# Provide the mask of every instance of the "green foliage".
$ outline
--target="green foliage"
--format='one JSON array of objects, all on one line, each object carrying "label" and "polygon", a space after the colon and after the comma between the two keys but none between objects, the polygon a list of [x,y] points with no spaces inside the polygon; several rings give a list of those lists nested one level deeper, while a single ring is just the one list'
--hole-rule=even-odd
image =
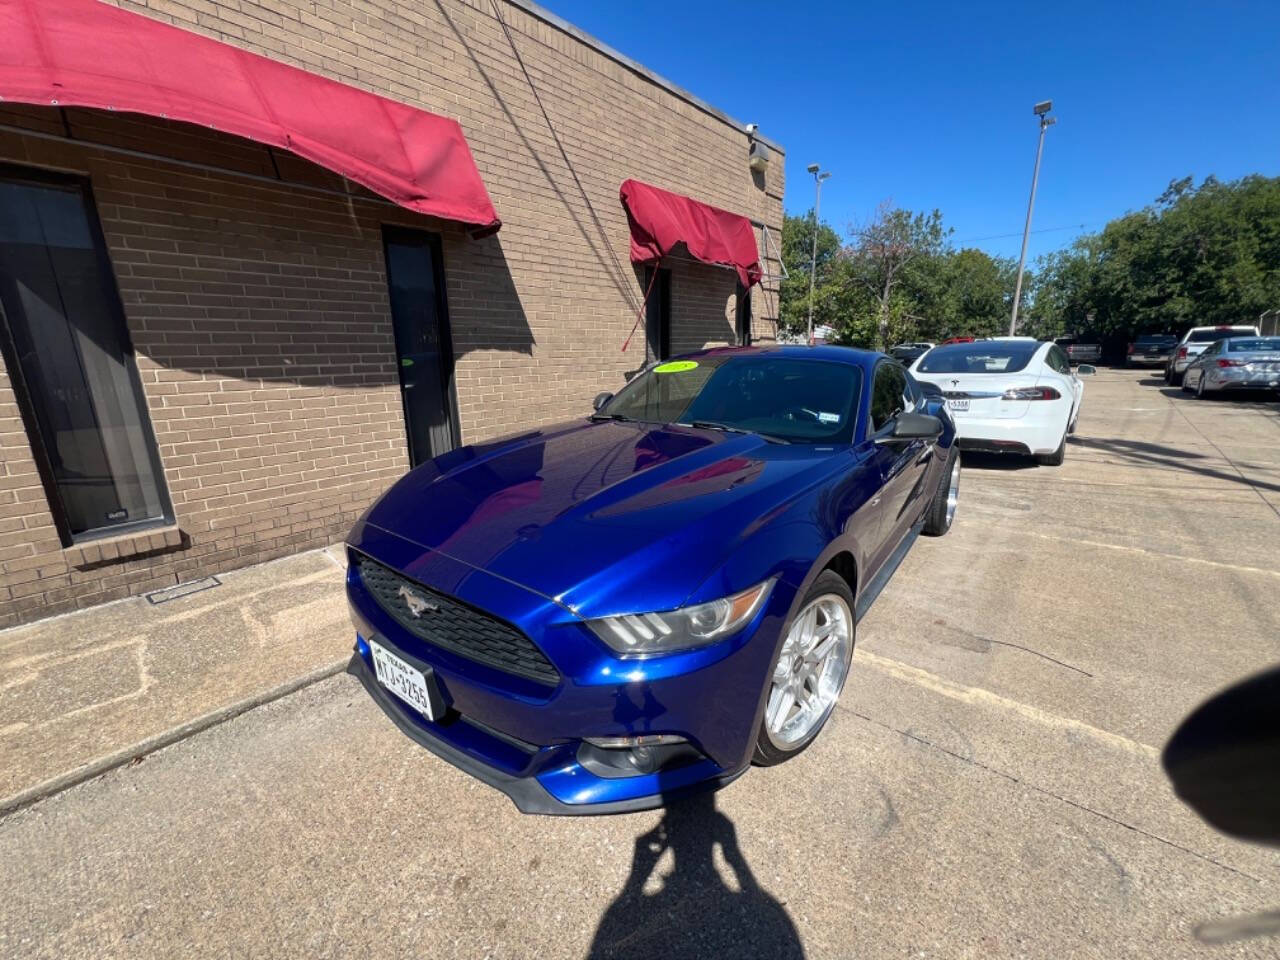
[{"label": "green foliage", "polygon": [[[811,264],[813,260],[815,219],[812,209],[805,217],[785,216],[783,230],[781,255],[789,277],[780,284],[780,323],[782,331],[792,336],[804,336],[807,331]],[[838,291],[832,286],[841,250],[839,236],[825,221],[818,227],[814,300],[814,326],[834,323],[838,306]]]},{"label": "green foliage", "polygon": [[[838,235],[825,222],[820,226],[814,301],[814,324],[833,328],[835,342],[867,348],[910,340],[938,341],[954,335],[992,335],[1006,330],[1017,264],[971,249],[953,250],[947,243],[950,232],[938,210],[923,214],[883,206],[869,224],[851,230],[847,244],[841,245]],[[814,223],[812,212],[803,217],[787,217],[784,224],[782,255],[791,277],[781,287],[782,328],[786,334],[803,337],[807,329],[809,272]]]},{"label": "green foliage", "polygon": [[[1111,220],[1101,232],[1080,237],[1066,249],[1043,256],[1024,279],[1019,332],[1047,339],[1068,332],[1090,332],[1119,339],[1152,332],[1182,333],[1189,326],[1254,322],[1262,311],[1280,306],[1280,179],[1254,175],[1225,184],[1210,176],[1197,186],[1190,176],[1174,180],[1149,208]],[[905,340],[939,341],[957,335],[988,336],[1006,333],[1016,276],[1016,263],[975,249],[953,249],[940,211],[921,213],[883,206],[868,224],[849,231],[845,244],[827,223],[818,224],[818,261],[814,298],[814,324],[832,327],[837,342],[866,347],[885,346]],[[809,304],[809,267],[815,224],[812,212],[803,217],[786,217],[781,251],[791,277],[781,285],[782,331],[804,336]]]},{"label": "green foliage", "polygon": [[1254,322],[1261,311],[1280,305],[1280,179],[1254,175],[1226,184],[1209,176],[1197,188],[1190,177],[1174,180],[1152,206],[1109,222],[1100,233],[1079,238],[1069,249],[1040,259],[1030,325],[1040,334],[1077,330],[1128,338],[1150,332],[1180,333],[1190,326]]}]

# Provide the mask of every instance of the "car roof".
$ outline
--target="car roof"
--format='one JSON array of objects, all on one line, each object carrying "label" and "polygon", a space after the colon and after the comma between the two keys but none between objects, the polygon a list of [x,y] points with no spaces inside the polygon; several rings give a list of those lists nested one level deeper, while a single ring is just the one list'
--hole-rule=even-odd
[{"label": "car roof", "polygon": [[886,355],[878,352],[843,346],[795,344],[769,344],[740,347],[715,347],[679,355],[668,360],[717,356],[775,356],[789,358],[818,360],[867,367]]}]

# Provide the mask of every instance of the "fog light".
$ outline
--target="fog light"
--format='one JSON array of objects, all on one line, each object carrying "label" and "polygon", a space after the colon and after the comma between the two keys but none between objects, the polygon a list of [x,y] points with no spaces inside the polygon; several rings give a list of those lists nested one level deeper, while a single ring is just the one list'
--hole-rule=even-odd
[{"label": "fog light", "polygon": [[594,775],[607,778],[622,778],[652,773],[675,764],[691,762],[702,756],[684,737],[670,734],[644,734],[640,735],[584,739],[577,753],[579,762]]},{"label": "fog light", "polygon": [[643,747],[648,747],[687,742],[686,738],[677,735],[665,734],[643,734],[643,735],[589,738],[585,738],[586,742],[604,749],[621,749]]}]

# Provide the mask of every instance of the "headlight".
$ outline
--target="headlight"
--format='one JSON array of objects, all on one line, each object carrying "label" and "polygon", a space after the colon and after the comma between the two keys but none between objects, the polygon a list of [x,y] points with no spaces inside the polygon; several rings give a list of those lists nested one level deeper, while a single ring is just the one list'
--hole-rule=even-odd
[{"label": "headlight", "polygon": [[703,646],[726,637],[746,624],[764,603],[775,581],[771,579],[736,595],[670,611],[612,616],[587,621],[587,626],[616,652],[628,657],[646,657]]}]

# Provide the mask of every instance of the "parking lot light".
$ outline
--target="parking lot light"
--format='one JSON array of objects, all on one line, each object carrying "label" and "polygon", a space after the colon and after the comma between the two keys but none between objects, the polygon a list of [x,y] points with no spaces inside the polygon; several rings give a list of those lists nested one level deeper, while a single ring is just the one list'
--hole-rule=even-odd
[{"label": "parking lot light", "polygon": [[1015,336],[1027,248],[1036,194],[1045,133],[1048,127],[1056,123],[1056,118],[1047,116],[1052,109],[1052,100],[1045,100],[1034,104],[1033,112],[1039,119],[1039,138],[1027,214],[1025,224],[1012,308],[1009,336]]}]

